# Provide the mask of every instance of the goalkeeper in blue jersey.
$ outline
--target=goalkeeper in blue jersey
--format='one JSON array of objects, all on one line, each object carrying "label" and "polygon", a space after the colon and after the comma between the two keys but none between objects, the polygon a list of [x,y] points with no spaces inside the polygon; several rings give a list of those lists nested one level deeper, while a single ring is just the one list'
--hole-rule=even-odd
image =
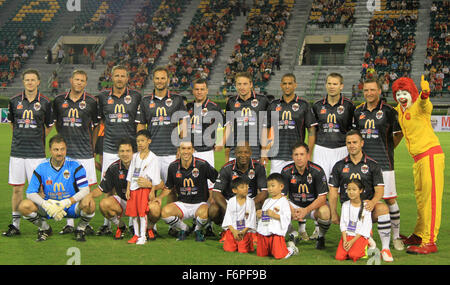
[{"label": "goalkeeper in blue jersey", "polygon": [[75,239],[78,241],[85,241],[85,228],[95,214],[95,202],[89,194],[89,187],[85,169],[76,161],[66,156],[66,142],[62,136],[56,135],[50,139],[49,144],[51,157],[46,160],[37,167],[33,174],[26,193],[27,199],[22,201],[19,206],[19,210],[23,217],[39,227],[37,241],[45,241],[52,233],[52,229],[47,223],[47,219],[53,218],[57,221],[61,220],[63,217],[80,218],[80,221],[75,232]]}]

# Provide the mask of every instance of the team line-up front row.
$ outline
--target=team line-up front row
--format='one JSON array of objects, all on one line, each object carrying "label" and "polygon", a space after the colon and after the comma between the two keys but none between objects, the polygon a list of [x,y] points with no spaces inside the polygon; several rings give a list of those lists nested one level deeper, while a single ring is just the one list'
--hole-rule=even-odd
[{"label": "team line-up front row", "polygon": [[[204,241],[206,235],[213,235],[211,222],[223,226],[222,240],[225,251],[253,252],[255,243],[257,255],[285,258],[298,253],[296,244],[300,238],[308,239],[305,228],[305,219],[312,219],[316,222],[317,249],[325,249],[325,235],[331,223],[340,224],[342,236],[336,255],[337,259],[358,259],[365,255],[365,248],[375,246],[371,234],[372,222],[377,222],[384,262],[394,261],[390,250],[391,228],[395,250],[403,250],[405,244],[409,245],[407,252],[425,254],[438,251],[435,242],[439,228],[443,182],[443,154],[436,136],[423,125],[411,127],[422,109],[431,112],[424,81],[420,97],[406,78],[393,85],[393,92],[400,105],[395,110],[380,100],[381,88],[375,79],[364,84],[365,103],[357,107],[342,95],[343,77],[333,72],[326,79],[327,96],[312,105],[295,95],[297,84],[294,74],[286,74],[281,81],[282,97],[269,103],[267,97],[254,94],[250,74],[238,73],[235,80],[238,95],[227,100],[226,111],[236,113],[232,120],[225,122],[223,141],[227,162],[218,173],[214,167],[214,153],[223,147],[202,141],[202,134],[216,121],[207,118],[212,111],[223,112],[208,97],[207,81],[198,80],[193,83],[194,102],[185,104],[181,97],[168,91],[169,73],[166,68],[158,67],[153,71],[154,93],[145,97],[127,87],[128,73],[125,67],[117,66],[112,69],[113,88],[94,97],[86,93],[87,75],[82,69],[73,72],[70,92],[57,96],[52,102],[38,91],[39,73],[33,69],[23,72],[24,92],[10,99],[9,116],[13,131],[9,177],[9,184],[13,186],[12,209],[13,222],[3,236],[20,235],[20,216],[39,226],[38,241],[46,240],[53,231],[45,220],[67,218],[67,224],[60,233],[75,232],[76,241],[84,241],[96,208],[94,198],[107,193],[98,206],[106,221],[97,234],[111,234],[110,221],[118,227],[114,238],[122,239],[127,229],[121,218],[124,214],[130,217],[129,231],[134,234],[129,243],[143,244],[156,238],[156,222],[161,219],[169,225],[169,233],[183,241],[193,230],[196,241]],[[393,152],[404,134],[407,139],[407,147],[417,164],[430,157],[430,165],[421,165],[415,174],[416,200],[422,203],[414,233],[408,238],[399,235],[400,213],[396,199]],[[96,184],[94,145],[97,141],[100,121],[104,127],[103,152],[102,181],[92,192],[89,187]],[[279,122],[265,125],[255,144],[249,130],[257,124],[260,111],[279,112]],[[272,157],[271,174],[266,178],[265,164],[273,141],[277,141],[278,153]],[[58,134],[50,139],[50,158],[45,160],[45,137],[55,124]],[[174,128],[180,128],[182,141],[178,148],[171,142]],[[187,111],[190,116],[173,123],[171,117],[178,110]],[[29,181],[26,200],[22,200],[25,178]],[[429,136],[418,139],[417,128],[427,131]],[[416,180],[417,176],[430,176],[431,183]],[[194,218],[194,228],[187,226],[182,220]],[[340,218],[337,212],[338,195],[342,204]],[[299,221],[298,232],[292,227],[291,220]],[[75,231],[73,218],[81,218]],[[192,141],[198,141],[198,135],[203,143],[200,147]],[[303,143],[308,127],[308,144]],[[164,196],[168,202],[162,207]],[[312,152],[313,162],[308,160]]]}]

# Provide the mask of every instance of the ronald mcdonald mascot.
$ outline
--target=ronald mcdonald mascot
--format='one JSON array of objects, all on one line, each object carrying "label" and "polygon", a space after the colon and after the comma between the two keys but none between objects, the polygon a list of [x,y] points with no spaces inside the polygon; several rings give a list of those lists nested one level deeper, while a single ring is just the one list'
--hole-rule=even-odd
[{"label": "ronald mcdonald mascot", "polygon": [[429,99],[430,91],[429,85],[422,74],[421,83],[421,87],[422,91],[420,95],[412,79],[404,77],[400,78],[393,83],[392,88],[394,99],[398,104],[396,108],[399,115],[398,119],[404,136],[407,149],[414,160],[413,171],[415,192],[414,190],[417,206],[417,219],[414,231],[404,242],[408,247],[406,252],[416,254],[426,254],[437,252],[436,242],[441,220],[441,211],[444,181],[444,177],[445,157],[439,141],[433,130],[431,123],[431,115],[433,107]]}]

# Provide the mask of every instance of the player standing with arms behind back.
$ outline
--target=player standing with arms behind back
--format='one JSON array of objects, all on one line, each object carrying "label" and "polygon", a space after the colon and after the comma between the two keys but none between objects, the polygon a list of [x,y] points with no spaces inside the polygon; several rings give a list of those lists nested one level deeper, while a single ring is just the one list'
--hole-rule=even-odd
[{"label": "player standing with arms behind back", "polygon": [[8,183],[13,187],[12,200],[12,222],[6,232],[3,232],[3,236],[10,237],[20,234],[20,214],[18,207],[23,198],[24,185],[26,180],[30,183],[33,172],[38,165],[45,160],[45,138],[50,131],[53,124],[51,116],[51,105],[50,100],[39,92],[38,88],[40,85],[40,76],[38,70],[26,69],[22,75],[22,79],[24,87],[24,91],[10,99],[8,120],[11,124],[12,132],[12,138],[9,169],[9,178]]}]

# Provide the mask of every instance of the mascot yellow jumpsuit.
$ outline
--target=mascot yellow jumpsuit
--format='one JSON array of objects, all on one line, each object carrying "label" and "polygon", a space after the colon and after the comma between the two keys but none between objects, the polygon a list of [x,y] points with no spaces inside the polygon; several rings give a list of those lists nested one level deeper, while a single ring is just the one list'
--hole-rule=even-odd
[{"label": "mascot yellow jumpsuit", "polygon": [[406,245],[410,245],[407,249],[407,253],[420,254],[428,254],[437,251],[436,241],[441,221],[441,211],[444,181],[444,176],[445,158],[439,141],[431,125],[431,115],[433,107],[428,97],[430,93],[429,85],[422,75],[421,84],[422,91],[420,95],[413,81],[409,78],[401,77],[393,83],[392,89],[395,101],[399,103],[395,108],[399,114],[398,119],[404,136],[407,149],[414,160],[413,170],[415,191],[415,195],[417,206],[417,219],[415,228],[413,234],[403,241]]}]

